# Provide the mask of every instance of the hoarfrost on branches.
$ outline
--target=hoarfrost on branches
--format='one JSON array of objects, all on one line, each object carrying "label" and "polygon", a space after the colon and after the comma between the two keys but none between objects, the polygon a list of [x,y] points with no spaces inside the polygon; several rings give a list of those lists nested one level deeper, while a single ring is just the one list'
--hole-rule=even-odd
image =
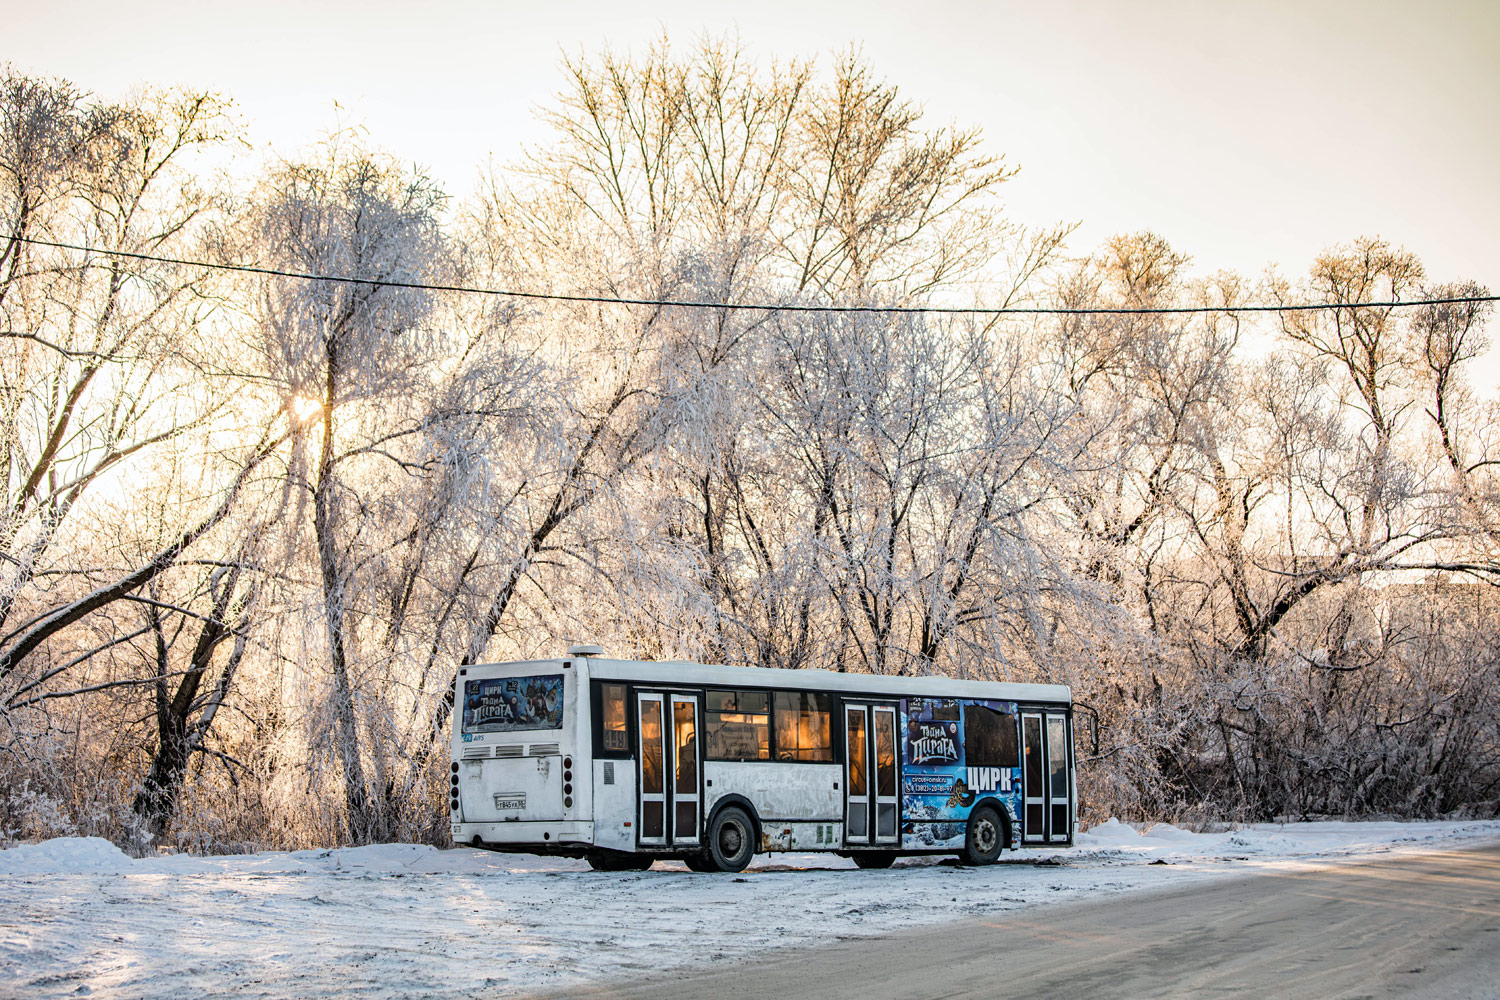
[{"label": "hoarfrost on branches", "polygon": [[[163,842],[202,851],[401,839],[444,843],[451,683],[466,663],[556,655],[571,640],[599,639],[615,654],[801,668],[1066,682],[1103,723],[1100,746],[1079,746],[1082,815],[1185,820],[1312,815],[1493,813],[1500,803],[1497,404],[1467,380],[1488,339],[1486,304],[1370,309],[1360,301],[1482,295],[1473,282],[1432,283],[1416,254],[1373,238],[1330,247],[1305,277],[1204,274],[1161,234],[1120,234],[1089,253],[1068,247],[1069,225],[1029,231],[1006,220],[997,197],[1014,172],[973,130],[931,127],[916,104],[859,58],[756,63],[730,38],[674,49],[665,38],[643,53],[569,57],[561,96],[543,111],[554,138],[456,198],[350,129],[267,165],[248,187],[205,167],[240,136],[227,102],[211,94],[157,90],[108,104],[63,83],[0,71],[0,459],[7,495],[0,547],[0,838],[102,833],[138,851]],[[1045,317],[912,315],[887,306],[1024,303],[1088,309],[1203,307],[1201,314],[1077,313]],[[444,291],[458,285],[698,304],[547,303]],[[1226,309],[1261,301],[1342,307],[1254,317]],[[250,273],[112,255],[112,251],[293,273]],[[787,306],[869,306],[864,312],[792,311]]]}]

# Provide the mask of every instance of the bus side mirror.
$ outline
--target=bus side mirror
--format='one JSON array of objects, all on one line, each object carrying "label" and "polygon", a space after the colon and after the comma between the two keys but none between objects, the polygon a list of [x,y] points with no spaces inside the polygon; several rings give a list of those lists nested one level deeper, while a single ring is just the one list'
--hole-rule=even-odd
[{"label": "bus side mirror", "polygon": [[1100,747],[1100,725],[1099,714],[1096,708],[1086,703],[1075,701],[1073,704],[1076,709],[1080,709],[1088,713],[1089,717],[1091,744],[1089,751],[1090,756],[1098,755]]}]

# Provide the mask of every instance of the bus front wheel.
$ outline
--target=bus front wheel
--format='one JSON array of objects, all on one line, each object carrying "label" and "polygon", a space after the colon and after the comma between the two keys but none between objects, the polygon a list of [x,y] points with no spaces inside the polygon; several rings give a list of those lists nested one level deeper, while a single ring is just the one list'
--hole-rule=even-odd
[{"label": "bus front wheel", "polygon": [[713,869],[722,872],[742,872],[754,855],[754,825],[743,809],[735,806],[728,806],[716,814],[711,823],[708,833],[708,849],[705,860],[711,863]]},{"label": "bus front wheel", "polygon": [[963,860],[972,865],[986,865],[994,863],[1000,855],[1004,838],[1004,829],[1000,817],[992,807],[983,806],[973,812],[970,817],[963,855]]}]

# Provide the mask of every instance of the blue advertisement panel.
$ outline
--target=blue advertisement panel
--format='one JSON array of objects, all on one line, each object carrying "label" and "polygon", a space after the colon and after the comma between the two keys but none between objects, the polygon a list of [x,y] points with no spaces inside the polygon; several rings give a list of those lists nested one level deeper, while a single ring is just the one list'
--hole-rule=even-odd
[{"label": "blue advertisement panel", "polygon": [[1016,703],[952,698],[908,698],[901,701],[902,753],[902,848],[917,850],[963,847],[969,813],[979,797],[993,797],[1003,802],[1014,820],[1020,807],[1020,770],[1016,747],[1018,735]]},{"label": "blue advertisement panel", "polygon": [[522,677],[475,680],[466,683],[463,709],[462,730],[465,741],[478,734],[563,728],[563,677],[559,675],[535,675]]}]

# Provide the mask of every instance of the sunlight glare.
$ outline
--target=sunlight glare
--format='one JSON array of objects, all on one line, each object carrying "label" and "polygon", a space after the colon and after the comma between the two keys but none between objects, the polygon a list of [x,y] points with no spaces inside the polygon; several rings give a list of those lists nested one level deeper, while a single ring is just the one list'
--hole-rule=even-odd
[{"label": "sunlight glare", "polygon": [[288,404],[288,408],[295,420],[299,423],[306,423],[319,414],[322,409],[321,403],[317,400],[305,397],[298,396],[292,398]]}]

